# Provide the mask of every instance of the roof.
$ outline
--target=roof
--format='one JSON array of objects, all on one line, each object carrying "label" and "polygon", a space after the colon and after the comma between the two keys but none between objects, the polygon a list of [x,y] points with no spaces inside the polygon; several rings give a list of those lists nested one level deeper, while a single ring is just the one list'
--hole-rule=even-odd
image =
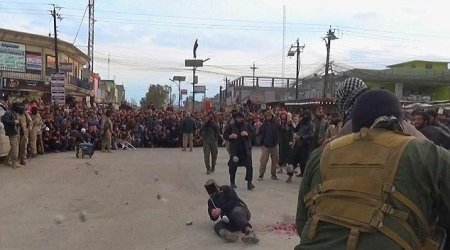
[{"label": "roof", "polygon": [[418,60],[411,60],[413,61],[409,61],[396,64],[386,66],[390,68],[393,67],[400,66],[412,63],[422,62],[426,63],[443,64],[448,64],[449,62],[438,61],[434,61]]},{"label": "roof", "polygon": [[[3,33],[3,36],[8,33],[11,33],[16,35],[16,39],[19,35],[20,36],[32,38],[32,40],[36,40],[40,39],[50,43],[53,47],[54,38],[52,37],[36,34],[29,33],[18,31],[0,28],[0,34]],[[83,58],[87,61],[89,61],[89,57],[83,52],[71,43],[58,39],[58,45],[60,45],[64,46],[73,50]]]}]

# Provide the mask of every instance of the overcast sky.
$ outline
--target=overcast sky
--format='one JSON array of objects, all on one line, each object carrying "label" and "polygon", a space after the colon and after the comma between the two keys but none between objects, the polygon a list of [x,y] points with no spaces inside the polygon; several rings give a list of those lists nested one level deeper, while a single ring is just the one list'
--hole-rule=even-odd
[{"label": "overcast sky", "polygon": [[[310,74],[325,64],[326,49],[322,39],[331,25],[340,39],[332,42],[331,57],[337,70],[344,70],[351,67],[366,68],[383,68],[387,65],[415,59],[450,61],[448,45],[450,41],[447,1],[436,1],[428,2],[412,0],[379,1],[321,0],[310,1],[296,0],[185,0],[96,0],[95,13],[95,57],[94,68],[104,80],[108,78],[107,61],[109,53],[111,58],[109,78],[125,85],[128,99],[134,98],[138,103],[150,84],[170,84],[169,78],[175,75],[187,75],[187,83],[192,81],[192,72],[184,69],[184,59],[192,57],[192,46],[197,37],[199,42],[198,58],[212,58],[199,74],[199,83],[207,86],[207,95],[212,97],[216,94],[225,77],[234,78],[240,75],[251,75],[250,65],[255,62],[258,69],[255,75],[268,76],[281,76],[283,5],[286,5],[286,50],[298,39],[307,46],[301,56],[303,76]],[[0,0],[1,21],[0,27],[45,35],[52,31],[51,18],[48,13],[50,0]],[[88,0],[55,0],[52,2],[62,7],[60,12],[64,19],[59,24],[59,38],[72,43],[81,24],[81,28],[75,43],[81,50],[87,52],[87,17],[81,22]],[[295,77],[295,59],[286,57],[286,76]],[[191,88],[186,82],[182,88]]]}]

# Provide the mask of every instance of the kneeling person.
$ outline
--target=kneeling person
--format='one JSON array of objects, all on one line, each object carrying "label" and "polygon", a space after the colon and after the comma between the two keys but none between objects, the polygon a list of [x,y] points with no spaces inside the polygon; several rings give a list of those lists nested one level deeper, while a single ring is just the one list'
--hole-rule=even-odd
[{"label": "kneeling person", "polygon": [[254,232],[250,223],[251,214],[246,204],[240,199],[232,188],[226,185],[220,187],[215,180],[210,179],[206,182],[205,187],[210,197],[208,201],[208,213],[211,220],[216,221],[220,218],[221,220],[215,224],[214,229],[217,234],[229,242],[236,242],[239,238],[239,231],[245,234],[242,238],[243,242],[257,244],[259,241]]}]

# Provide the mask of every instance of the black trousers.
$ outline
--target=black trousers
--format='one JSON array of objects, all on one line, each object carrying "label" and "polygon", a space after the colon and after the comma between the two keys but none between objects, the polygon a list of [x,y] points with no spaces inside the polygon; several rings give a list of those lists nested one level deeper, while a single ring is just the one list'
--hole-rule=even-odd
[{"label": "black trousers", "polygon": [[[300,165],[301,173],[302,177],[305,170],[307,161],[308,161],[310,148],[309,144],[295,144],[293,150],[292,148],[292,153],[290,162],[294,167],[295,168]],[[287,174],[291,176],[294,174],[292,173],[291,174]]]},{"label": "black trousers", "polygon": [[228,163],[229,168],[230,182],[232,184],[234,184],[236,175],[237,169],[240,166],[244,166],[246,169],[246,173],[245,180],[248,182],[252,182],[253,178],[253,174],[252,157],[248,156],[244,159],[239,159],[239,162],[235,163],[231,157]]},{"label": "black trousers", "polygon": [[228,217],[229,221],[229,223],[225,223],[222,221],[220,221],[214,225],[214,231],[219,235],[220,230],[225,229],[229,231],[234,232],[240,231],[244,233],[246,232],[245,229],[247,226],[251,227],[250,223],[249,222],[251,216],[246,209],[245,209],[241,207],[235,207],[231,212]]}]

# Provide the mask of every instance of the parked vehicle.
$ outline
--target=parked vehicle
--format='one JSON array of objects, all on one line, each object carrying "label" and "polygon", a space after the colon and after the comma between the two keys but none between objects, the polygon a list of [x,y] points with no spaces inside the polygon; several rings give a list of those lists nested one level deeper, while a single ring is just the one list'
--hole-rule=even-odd
[{"label": "parked vehicle", "polygon": [[[10,147],[9,138],[10,137],[6,136],[4,127],[3,123],[0,122],[0,157],[6,157],[8,154],[10,150]],[[7,109],[5,105],[4,104],[0,104],[0,119],[6,113]]]}]

